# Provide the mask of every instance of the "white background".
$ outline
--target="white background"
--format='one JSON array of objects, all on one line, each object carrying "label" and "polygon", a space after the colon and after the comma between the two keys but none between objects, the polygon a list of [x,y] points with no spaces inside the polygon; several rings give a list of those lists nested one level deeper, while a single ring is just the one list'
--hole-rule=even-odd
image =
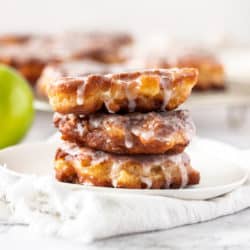
[{"label": "white background", "polygon": [[95,29],[116,30],[118,29],[134,31],[135,33],[150,34],[162,33],[167,34],[171,34],[195,40],[205,37],[206,39],[215,40],[224,35],[232,37],[243,42],[250,42],[250,1],[246,0],[161,0],[71,0],[0,0],[1,11],[0,18],[0,32],[22,32],[26,31],[45,32],[50,32],[81,28],[83,30],[95,28]]}]

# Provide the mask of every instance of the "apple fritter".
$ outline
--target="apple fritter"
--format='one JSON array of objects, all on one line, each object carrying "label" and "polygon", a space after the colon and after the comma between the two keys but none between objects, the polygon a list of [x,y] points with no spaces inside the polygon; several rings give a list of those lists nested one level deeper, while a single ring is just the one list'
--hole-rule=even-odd
[{"label": "apple fritter", "polygon": [[188,111],[186,110],[177,110],[179,111],[140,113],[131,113],[122,115],[116,114],[106,114],[100,113],[87,116],[79,116],[72,114],[62,115],[57,112],[54,116],[54,123],[61,133],[63,140],[74,142],[80,145],[111,153],[122,154],[153,154],[174,153],[179,153],[183,151],[190,141],[195,132],[195,127]]},{"label": "apple fritter", "polygon": [[132,188],[137,189],[146,188],[150,189],[171,188],[182,188],[191,185],[198,184],[200,179],[199,172],[195,170],[191,167],[189,157],[184,153],[172,155],[165,154],[159,155],[149,155],[123,156],[111,154],[93,150],[85,147],[80,147],[75,144],[67,143],[65,142],[57,151],[55,159],[55,167],[56,177],[59,181],[87,185],[112,187],[121,188]]},{"label": "apple fritter", "polygon": [[156,70],[150,69],[146,70],[123,73],[110,74],[106,75],[94,74],[83,77],[69,77],[61,78],[51,83],[47,90],[50,102],[54,111],[61,113],[65,113],[88,114],[95,113],[100,110],[104,109],[110,113],[125,112],[147,112],[159,110],[165,111],[175,109],[187,99],[198,78],[198,73],[197,69],[189,68],[173,68],[171,69],[160,69]]}]

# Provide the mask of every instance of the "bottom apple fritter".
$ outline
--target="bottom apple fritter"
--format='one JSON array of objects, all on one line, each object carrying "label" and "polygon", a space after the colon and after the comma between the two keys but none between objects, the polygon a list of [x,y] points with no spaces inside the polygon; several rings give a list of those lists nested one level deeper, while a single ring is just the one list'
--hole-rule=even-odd
[{"label": "bottom apple fritter", "polygon": [[156,189],[181,188],[199,183],[200,177],[199,172],[193,169],[190,164],[190,159],[186,153],[175,154],[147,155],[137,155],[133,156],[129,155],[117,155],[94,150],[86,147],[79,147],[77,144],[66,142],[56,151],[55,164],[56,177],[59,181],[87,185],[111,187],[124,188],[133,188],[137,189],[146,188]]}]

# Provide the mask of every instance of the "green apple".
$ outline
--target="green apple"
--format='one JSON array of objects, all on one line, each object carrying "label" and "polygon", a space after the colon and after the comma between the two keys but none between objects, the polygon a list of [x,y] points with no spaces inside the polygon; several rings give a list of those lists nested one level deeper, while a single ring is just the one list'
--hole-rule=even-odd
[{"label": "green apple", "polygon": [[28,130],[32,123],[34,115],[33,102],[33,96],[32,91],[29,85],[25,79],[16,71],[4,65],[0,65],[0,149],[17,143],[22,139]]}]

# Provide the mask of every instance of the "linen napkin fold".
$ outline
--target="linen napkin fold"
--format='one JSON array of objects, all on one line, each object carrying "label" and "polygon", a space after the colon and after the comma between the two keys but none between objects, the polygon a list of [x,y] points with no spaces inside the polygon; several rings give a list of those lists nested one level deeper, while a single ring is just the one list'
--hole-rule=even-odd
[{"label": "linen napkin fold", "polygon": [[[200,201],[190,200],[183,200],[165,197],[142,195],[132,195],[116,193],[108,193],[92,192],[84,190],[71,190],[57,183],[50,177],[46,177],[26,176],[21,178],[14,175],[5,167],[0,167],[0,197],[7,202],[11,212],[9,220],[27,223],[32,231],[41,234],[55,235],[60,237],[67,238],[84,242],[90,242],[94,240],[120,235],[142,232],[167,229],[183,225],[206,221],[222,216],[234,213],[244,209],[250,207],[250,182],[248,181],[245,185],[230,193],[221,197],[209,200]],[[234,157],[240,159],[243,155],[235,151]]]}]

